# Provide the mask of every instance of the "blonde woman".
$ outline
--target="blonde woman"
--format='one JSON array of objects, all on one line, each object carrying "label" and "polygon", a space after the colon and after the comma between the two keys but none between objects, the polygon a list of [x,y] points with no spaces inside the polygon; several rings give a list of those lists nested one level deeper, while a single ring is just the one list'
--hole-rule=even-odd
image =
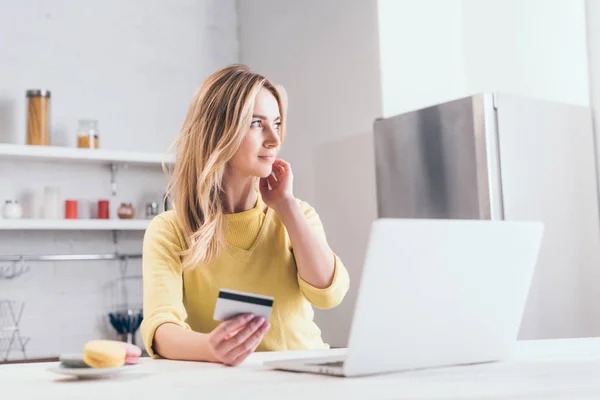
[{"label": "blonde woman", "polygon": [[[343,264],[329,247],[319,217],[313,208],[293,196],[293,177],[291,165],[277,157],[285,135],[286,108],[283,90],[262,76],[241,65],[233,65],[215,73],[206,80],[194,95],[177,142],[177,158],[169,188],[174,208],[152,219],[145,235],[143,247],[144,315],[141,332],[145,346],[151,357],[216,362],[236,366],[254,351],[273,351],[327,348],[313,319],[313,306],[324,309],[338,306],[349,288],[349,277]],[[270,321],[249,314],[220,323],[212,318],[220,288],[249,292],[275,297]]]}]

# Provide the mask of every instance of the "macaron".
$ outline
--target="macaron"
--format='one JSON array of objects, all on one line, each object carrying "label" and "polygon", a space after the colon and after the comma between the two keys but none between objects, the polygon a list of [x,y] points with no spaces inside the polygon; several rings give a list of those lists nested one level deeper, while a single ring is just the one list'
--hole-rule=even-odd
[{"label": "macaron", "polygon": [[93,340],[88,342],[84,345],[83,360],[88,366],[95,368],[112,368],[122,366],[125,364],[126,352],[125,348],[114,341],[106,340]]},{"label": "macaron", "polygon": [[61,354],[59,358],[60,363],[62,367],[69,368],[90,368],[83,360],[83,354],[79,353],[70,353],[68,354]]},{"label": "macaron", "polygon": [[142,349],[136,345],[125,342],[116,341],[114,342],[118,344],[124,348],[126,352],[125,365],[132,365],[137,364],[142,353]]}]

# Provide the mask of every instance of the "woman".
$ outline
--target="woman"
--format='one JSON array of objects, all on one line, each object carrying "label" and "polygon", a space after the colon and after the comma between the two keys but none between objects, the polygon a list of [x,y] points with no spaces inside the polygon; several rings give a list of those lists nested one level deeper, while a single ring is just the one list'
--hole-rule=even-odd
[{"label": "woman", "polygon": [[[254,351],[273,351],[327,348],[313,319],[313,307],[330,308],[340,304],[349,287],[349,277],[342,263],[329,247],[318,215],[308,204],[294,198],[292,169],[288,163],[276,158],[284,137],[286,115],[282,90],[265,78],[240,65],[234,65],[217,72],[208,78],[194,95],[177,142],[177,159],[169,189],[175,208],[154,218],[146,231],[143,248],[144,316],[140,334],[151,357],[218,362],[236,366]],[[212,317],[220,288],[249,292],[275,297],[270,321],[243,315],[219,324]]]}]

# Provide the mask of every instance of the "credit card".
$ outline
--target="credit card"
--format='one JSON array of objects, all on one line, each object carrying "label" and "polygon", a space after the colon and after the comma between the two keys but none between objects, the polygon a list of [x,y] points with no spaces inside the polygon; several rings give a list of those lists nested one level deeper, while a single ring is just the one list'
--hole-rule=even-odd
[{"label": "credit card", "polygon": [[235,317],[241,314],[252,314],[257,317],[262,317],[267,321],[269,320],[274,300],[273,297],[226,289],[220,289],[215,308],[213,318],[217,321],[225,321]]}]

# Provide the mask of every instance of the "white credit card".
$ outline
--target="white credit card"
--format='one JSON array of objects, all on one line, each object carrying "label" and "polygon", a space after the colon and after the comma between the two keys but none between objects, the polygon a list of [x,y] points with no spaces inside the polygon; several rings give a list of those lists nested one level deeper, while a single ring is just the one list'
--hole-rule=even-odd
[{"label": "white credit card", "polygon": [[219,321],[225,321],[235,317],[241,314],[252,314],[257,317],[262,317],[267,321],[269,320],[274,300],[273,297],[244,292],[237,291],[226,289],[220,289],[213,316],[214,320]]}]

